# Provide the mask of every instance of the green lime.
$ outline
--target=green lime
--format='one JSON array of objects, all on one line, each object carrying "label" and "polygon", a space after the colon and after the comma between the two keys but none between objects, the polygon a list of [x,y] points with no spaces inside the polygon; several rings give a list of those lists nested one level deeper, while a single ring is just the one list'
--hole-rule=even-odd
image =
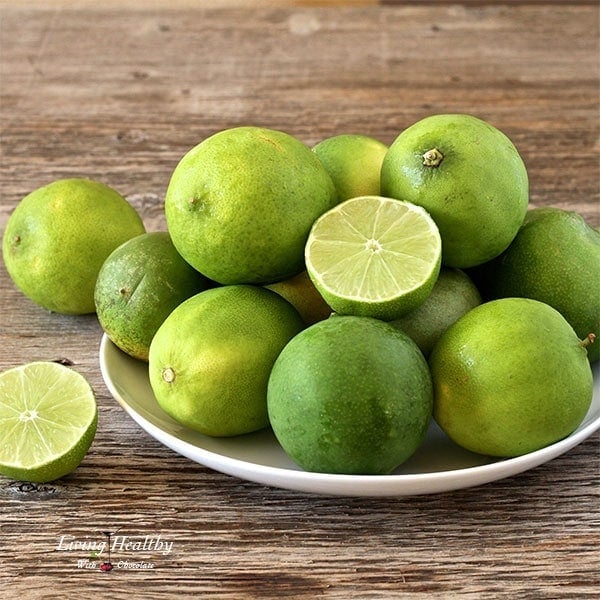
[{"label": "green lime", "polygon": [[389,323],[405,332],[417,343],[426,358],[443,332],[459,318],[473,308],[481,303],[481,297],[477,288],[469,276],[459,269],[443,267],[431,292],[425,302],[412,311],[396,320]]},{"label": "green lime", "polygon": [[57,479],[74,471],[84,458],[94,438],[97,425],[97,405],[92,389],[84,377],[73,369],[54,362],[32,362],[0,373],[0,473],[10,478],[33,482],[47,482]]},{"label": "green lime", "polygon": [[223,284],[256,283],[269,283],[289,277],[303,270],[303,249],[311,226],[315,219],[337,202],[334,185],[318,158],[305,144],[287,133],[258,127],[239,127],[218,132],[187,152],[174,170],[166,193],[165,208],[168,227],[174,244],[185,260],[210,279]]},{"label": "green lime", "polygon": [[214,285],[184,261],[173,245],[167,232],[153,232],[139,235],[127,241],[112,252],[104,263],[99,273],[95,290],[96,311],[101,326],[110,339],[122,350],[135,358],[147,361],[149,348],[152,338],[166,317],[184,300]]},{"label": "green lime", "polygon": [[354,197],[368,195],[380,195],[380,177],[381,165],[388,148],[385,144],[371,137],[357,134],[341,134],[323,140],[314,146],[313,150],[319,158],[333,181],[340,202]]},{"label": "green lime", "polygon": [[211,436],[231,436],[251,432],[268,426],[266,397],[268,379],[273,363],[286,343],[305,326],[294,307],[276,293],[259,286],[243,285],[230,285],[206,290],[183,302],[166,319],[157,332],[150,346],[149,361],[150,382],[158,403],[167,414],[189,428]]},{"label": "green lime", "polygon": [[116,191],[101,183],[84,179],[66,179],[53,182],[32,192],[21,200],[9,218],[3,237],[3,256],[6,267],[14,283],[27,297],[48,310],[69,315],[95,312],[94,291],[97,276],[104,261],[113,250],[127,240],[146,231],[141,218],[132,206]]},{"label": "green lime", "polygon": [[[512,297],[527,297],[547,303],[560,312],[571,325],[581,339],[592,333],[600,339],[600,232],[588,225],[582,216],[574,212],[552,207],[540,207],[529,211],[522,226],[510,246],[500,256],[476,269],[474,276],[484,295],[489,298]],[[596,343],[587,348],[590,362],[600,359],[600,343]]]},{"label": "green lime", "polygon": [[345,201],[326,212],[313,225],[305,250],[306,267],[311,278],[328,305],[340,314],[350,314],[392,320],[415,308],[425,300],[430,293],[439,274],[441,253],[441,239],[435,223],[423,208],[405,202],[378,196],[362,196]]},{"label": "green lime", "polygon": [[268,413],[273,430],[284,451],[305,470],[319,472],[357,474],[388,474],[412,455],[423,441],[432,414],[432,386],[427,364],[418,348],[406,334],[381,321],[367,317],[337,316],[314,324],[297,335],[287,344],[275,362],[268,384]]},{"label": "green lime", "polygon": [[422,206],[429,212],[438,225],[443,243],[443,264],[460,268],[474,266],[490,260],[502,252],[512,241],[524,219],[528,204],[529,193],[528,176],[524,163],[514,145],[506,135],[488,123],[472,116],[461,114],[432,115],[415,123],[399,134],[390,147],[382,164],[381,177],[381,193]]},{"label": "green lime", "polygon": [[593,376],[584,345],[560,313],[545,303],[525,298],[506,298],[484,303],[468,312],[445,331],[434,348],[429,360],[434,386],[434,419],[452,440],[471,451],[487,455],[503,457],[517,456],[540,449],[571,434],[583,420],[589,408],[593,391]]},{"label": "green lime", "polygon": [[306,325],[309,325],[329,317],[332,312],[332,310],[315,287],[306,270],[291,278],[264,286],[280,295],[293,305],[298,310]]}]

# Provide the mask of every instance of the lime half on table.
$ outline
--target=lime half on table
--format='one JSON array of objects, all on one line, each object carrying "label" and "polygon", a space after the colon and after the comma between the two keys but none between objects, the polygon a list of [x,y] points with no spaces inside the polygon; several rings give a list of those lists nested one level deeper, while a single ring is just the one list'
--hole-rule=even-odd
[{"label": "lime half on table", "polygon": [[316,287],[330,307],[338,313],[392,320],[419,306],[430,294],[439,274],[441,261],[441,238],[435,222],[423,208],[407,202],[379,196],[360,196],[343,202],[322,215],[313,225],[306,244],[305,255],[307,270]]},{"label": "lime half on table", "polygon": [[33,362],[4,371],[0,376],[0,474],[19,480],[42,483],[57,479],[75,470],[86,454],[94,438],[97,424],[97,405],[92,389],[84,377],[69,367],[53,362]]}]

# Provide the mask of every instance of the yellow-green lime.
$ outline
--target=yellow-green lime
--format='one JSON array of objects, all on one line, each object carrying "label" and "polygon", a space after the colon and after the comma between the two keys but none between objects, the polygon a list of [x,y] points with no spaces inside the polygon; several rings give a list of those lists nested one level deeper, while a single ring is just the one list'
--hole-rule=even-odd
[{"label": "yellow-green lime", "polygon": [[113,250],[127,240],[145,232],[143,222],[134,208],[116,191],[102,183],[85,179],[74,178],[55,181],[32,192],[22,199],[10,216],[3,237],[3,258],[9,274],[16,285],[30,299],[50,311],[69,314],[82,314],[95,312],[94,291],[97,276],[104,261]]},{"label": "yellow-green lime", "polygon": [[324,139],[314,146],[313,150],[318,156],[334,183],[340,202],[358,196],[369,195],[380,195],[380,177],[381,165],[389,147],[379,141],[369,136],[357,134],[341,134]]},{"label": "yellow-green lime", "polygon": [[[474,277],[482,292],[489,299],[504,297],[526,297],[545,302],[559,311],[567,320],[581,339],[592,333],[600,339],[600,231],[592,228],[579,213],[554,207],[538,207],[530,210],[512,243],[500,256],[476,269]],[[588,346],[588,356],[591,362],[600,359],[600,342]]]},{"label": "yellow-green lime", "polygon": [[298,311],[306,324],[310,325],[318,321],[325,319],[331,315],[332,310],[315,287],[306,270],[291,278],[264,286],[280,295],[293,305]]},{"label": "yellow-green lime", "polygon": [[529,196],[528,175],[524,163],[512,141],[502,132],[490,124],[471,115],[459,114],[431,115],[415,123],[400,133],[391,145],[382,164],[381,177],[381,194],[422,205],[431,215],[438,225],[443,243],[443,263],[447,266],[462,268],[474,266],[490,260],[502,252],[514,238],[525,216]]},{"label": "yellow-green lime", "polygon": [[114,250],[104,262],[97,279],[95,291],[95,302],[98,319],[107,336],[122,350],[135,358],[147,361],[151,340],[166,317],[184,300],[215,285],[186,263],[175,249],[167,232],[160,231],[142,234],[129,240]]},{"label": "yellow-green lime", "polygon": [[593,391],[593,380],[591,368],[584,345],[561,314],[545,303],[526,298],[504,298],[479,305],[458,320],[444,332],[435,346],[429,360],[434,386],[434,418],[450,438],[468,450],[486,455],[505,457],[517,456],[540,449],[571,434],[583,420],[589,408]]},{"label": "yellow-green lime", "polygon": [[315,219],[337,202],[334,185],[318,158],[303,142],[284,132],[251,126],[223,130],[204,140],[184,156],[174,170],[166,193],[165,209],[168,228],[174,244],[185,260],[210,279],[223,284],[256,283],[269,283],[292,276],[304,269],[303,250],[311,226]]},{"label": "yellow-green lime", "polygon": [[431,292],[425,302],[412,311],[396,320],[389,323],[405,332],[417,343],[426,358],[443,332],[459,318],[473,308],[481,303],[481,297],[477,288],[468,275],[458,269],[443,267]]},{"label": "yellow-green lime", "polygon": [[427,364],[417,346],[406,334],[379,320],[365,317],[337,316],[312,325],[294,337],[285,347],[275,362],[268,384],[268,413],[273,430],[284,451],[306,471],[355,474],[388,474],[410,457],[422,443],[431,418],[432,408],[432,386]]},{"label": "yellow-green lime", "polygon": [[230,285],[203,291],[180,304],[165,320],[152,340],[149,356],[149,370],[150,382],[158,403],[167,414],[189,428],[211,436],[230,436],[247,433],[266,427],[268,423],[266,394],[269,375],[276,358],[287,342],[305,326],[301,317],[291,304],[274,292],[260,286],[244,285]]},{"label": "yellow-green lime", "polygon": [[84,458],[95,436],[97,424],[97,405],[92,389],[86,379],[75,370],[55,362],[34,362],[9,369],[0,374],[0,474],[14,479],[33,482],[47,482],[57,479],[74,471]]},{"label": "yellow-green lime", "polygon": [[392,320],[414,309],[428,298],[439,274],[442,246],[438,229],[434,221],[423,208],[410,203],[378,196],[361,196],[341,203],[317,219],[310,232],[305,251],[306,268],[314,284],[329,306],[338,313]]}]

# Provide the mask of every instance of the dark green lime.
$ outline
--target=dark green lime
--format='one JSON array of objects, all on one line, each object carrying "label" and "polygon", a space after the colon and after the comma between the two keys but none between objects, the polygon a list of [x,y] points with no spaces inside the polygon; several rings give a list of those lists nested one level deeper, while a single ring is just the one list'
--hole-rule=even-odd
[{"label": "dark green lime", "polygon": [[167,232],[154,232],[140,235],[126,242],[113,251],[104,262],[97,279],[95,291],[96,312],[101,326],[111,340],[120,348],[133,357],[147,361],[150,343],[156,331],[169,314],[183,301],[196,293],[214,286],[213,282],[207,279],[186,263],[176,250]]},{"label": "dark green lime", "polygon": [[306,471],[357,474],[388,474],[411,456],[422,442],[428,427],[432,411],[432,386],[427,365],[417,346],[407,335],[384,322],[369,317],[337,316],[317,323],[301,332],[290,341],[280,354],[272,370],[268,387],[268,412],[273,431],[286,453]]},{"label": "dark green lime", "polygon": [[592,228],[578,213],[553,207],[540,207],[529,211],[522,226],[508,249],[497,258],[475,270],[472,274],[483,295],[488,299],[507,297],[525,297],[545,302],[560,312],[582,340],[592,333],[599,339],[588,347],[588,358],[592,361],[600,359],[600,232]]}]

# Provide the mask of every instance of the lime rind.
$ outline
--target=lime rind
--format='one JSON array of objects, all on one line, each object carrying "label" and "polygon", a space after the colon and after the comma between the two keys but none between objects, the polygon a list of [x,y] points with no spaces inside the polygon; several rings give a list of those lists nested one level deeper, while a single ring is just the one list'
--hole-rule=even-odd
[{"label": "lime rind", "polygon": [[49,362],[34,362],[7,370],[0,375],[0,437],[3,442],[0,448],[0,473],[28,481],[50,481],[71,472],[81,462],[94,438],[97,422],[97,408],[93,391],[83,376],[66,366]]},{"label": "lime rind", "polygon": [[307,242],[305,258],[308,272],[316,287],[336,312],[371,316],[390,319],[417,306],[427,298],[438,276],[441,262],[441,239],[435,222],[423,208],[406,202],[379,196],[362,196],[345,201],[320,217],[313,226]]}]

